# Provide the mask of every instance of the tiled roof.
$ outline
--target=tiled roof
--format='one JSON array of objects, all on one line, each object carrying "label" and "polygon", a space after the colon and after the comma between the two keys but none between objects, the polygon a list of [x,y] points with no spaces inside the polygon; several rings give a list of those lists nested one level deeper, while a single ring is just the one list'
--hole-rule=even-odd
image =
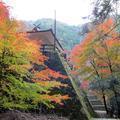
[{"label": "tiled roof", "polygon": [[42,42],[42,44],[47,44],[54,45],[54,39],[56,44],[56,45],[59,49],[64,50],[63,48],[55,36],[52,30],[53,29],[48,29],[50,30],[36,31],[30,31],[26,33],[28,33],[28,37],[33,40],[38,40]]}]

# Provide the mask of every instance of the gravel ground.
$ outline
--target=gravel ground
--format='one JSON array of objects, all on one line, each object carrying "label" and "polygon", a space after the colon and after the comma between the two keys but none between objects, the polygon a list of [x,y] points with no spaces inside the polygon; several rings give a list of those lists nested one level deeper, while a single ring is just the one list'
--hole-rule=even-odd
[{"label": "gravel ground", "polygon": [[60,116],[50,114],[46,115],[41,114],[41,115],[34,114],[21,112],[19,111],[8,111],[4,113],[0,113],[0,120],[69,120],[68,118],[62,117],[58,117]]}]

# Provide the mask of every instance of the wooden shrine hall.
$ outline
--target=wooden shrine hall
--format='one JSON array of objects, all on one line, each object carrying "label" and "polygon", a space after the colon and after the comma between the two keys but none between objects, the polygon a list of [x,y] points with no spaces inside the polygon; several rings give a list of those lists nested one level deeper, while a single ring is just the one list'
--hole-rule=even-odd
[{"label": "wooden shrine hall", "polygon": [[53,30],[51,29],[47,29],[49,30],[45,30],[33,31],[35,30],[26,32],[28,33],[28,37],[32,40],[39,40],[42,44],[41,52],[42,51],[44,53],[49,52],[53,52],[57,49],[59,52],[63,52],[64,50],[62,46],[58,40],[53,32]]}]

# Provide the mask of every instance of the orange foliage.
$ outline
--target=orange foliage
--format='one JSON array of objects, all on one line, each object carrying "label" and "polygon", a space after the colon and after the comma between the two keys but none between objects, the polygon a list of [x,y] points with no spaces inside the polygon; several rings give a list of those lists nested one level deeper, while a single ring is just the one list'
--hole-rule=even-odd
[{"label": "orange foliage", "polygon": [[[92,42],[94,43],[92,47],[93,47],[95,51],[99,54],[104,53],[106,51],[104,47],[99,44],[101,44],[100,42],[100,38],[97,39],[99,39],[95,44],[94,42],[98,35],[99,37],[99,35],[102,36],[106,33],[109,32],[112,27],[113,27],[114,23],[113,19],[109,19],[107,20],[103,23],[99,25],[96,26],[95,29],[88,33],[85,39],[79,44],[75,46],[71,52],[71,57],[70,57],[72,62],[75,64],[80,62],[81,57],[84,53],[85,51]],[[107,37],[106,40],[103,41],[104,44],[105,42],[108,47],[112,47],[113,45],[118,43],[119,42],[117,36],[118,38],[118,34],[119,33],[115,32],[115,30],[113,30],[109,33],[110,37]]]},{"label": "orange foliage", "polygon": [[52,95],[52,96],[45,94],[47,95],[43,95],[43,101],[45,99],[46,100],[47,99],[52,102],[53,102],[63,105],[62,101],[65,100],[67,100],[71,98],[67,95]]},{"label": "orange foliage", "polygon": [[81,53],[82,55],[83,48],[81,44],[77,45],[72,49],[70,57],[70,61],[74,64],[79,63],[79,59],[80,61],[79,56]]},{"label": "orange foliage", "polygon": [[35,79],[39,80],[37,81],[42,80],[50,80],[60,78],[64,79],[69,78],[67,76],[63,75],[58,72],[52,70],[48,68],[39,72],[36,72],[34,76],[34,80]]},{"label": "orange foliage", "polygon": [[4,21],[9,18],[9,13],[7,8],[3,2],[0,2],[0,24],[3,24]]},{"label": "orange foliage", "polygon": [[[90,65],[93,69],[94,71],[94,68],[91,63],[92,60],[94,60],[94,64],[96,67],[98,71],[102,77],[106,77],[111,74],[109,69],[109,63],[111,61],[112,65],[114,63],[118,64],[117,59],[115,62],[115,58],[116,58],[114,55],[116,51],[115,48],[120,46],[120,41],[119,34],[115,31],[117,30],[113,29],[115,24],[113,19],[109,18],[111,19],[106,20],[105,22],[98,25],[96,25],[96,26],[92,31],[88,33],[84,40],[79,44],[75,46],[71,52],[71,56],[70,57],[75,69],[76,70],[81,69],[81,71],[86,67],[87,70],[89,75],[91,71],[88,70],[87,67],[90,67]],[[76,74],[76,71],[74,71],[73,74]],[[114,48],[114,49],[111,48],[115,47]],[[111,52],[114,51],[114,53]],[[108,60],[108,56],[109,58]],[[82,74],[84,74],[83,72]],[[107,34],[108,33],[110,34]]]},{"label": "orange foliage", "polygon": [[117,39],[109,39],[103,42],[105,42],[107,46],[108,48],[109,46],[109,48],[116,45],[120,44],[120,40],[116,38]]},{"label": "orange foliage", "polygon": [[[74,70],[72,70],[69,72],[73,75],[78,75],[80,73]],[[77,68],[76,67],[76,69],[77,69]]]},{"label": "orange foliage", "polygon": [[[34,75],[33,82],[34,82],[43,87],[45,87],[49,89],[54,88],[68,87],[67,86],[67,85],[62,83],[58,81],[55,80],[58,78],[66,79],[68,77],[64,75],[63,75],[58,72],[52,70],[48,68],[39,72],[35,72]],[[62,104],[61,105],[63,104],[62,101],[65,100],[69,99],[68,95],[50,95],[47,93],[48,94],[43,94],[42,97],[43,100],[49,100],[50,102],[54,102],[58,104]]]},{"label": "orange foliage", "polygon": [[96,60],[96,65],[99,67],[107,67],[109,65],[107,63],[101,60],[97,61]]},{"label": "orange foliage", "polygon": [[[34,63],[38,65],[45,66],[44,62],[47,60],[47,57],[43,55],[40,51],[40,43],[34,40],[29,40],[26,33],[17,33],[16,28],[17,30],[17,24],[18,22],[11,20],[10,20],[9,16],[9,12],[6,6],[1,2],[0,3],[0,31],[1,29],[2,33],[0,33],[0,40],[1,38],[0,46],[4,47],[4,48],[9,50],[12,55],[11,56],[7,55],[10,57],[12,56],[13,57],[13,61],[11,62],[9,59],[10,65],[6,70],[10,70],[10,71],[14,70],[16,74],[17,73],[18,73],[21,78],[22,79],[23,79],[22,76],[27,76],[27,72],[28,73],[30,68],[32,68]],[[61,105],[62,100],[66,100],[70,98],[67,95],[63,96],[56,94],[58,95],[50,95],[46,93],[51,89],[48,90],[47,87],[50,88],[63,86],[66,87],[66,85],[52,80],[59,78],[65,79],[68,77],[57,72],[52,70],[48,68],[44,69],[46,70],[42,70],[39,72],[34,70],[30,73],[34,73],[33,82],[35,82],[41,86],[42,86],[41,88],[45,89],[47,92],[40,95],[41,99],[49,101],[49,100],[54,102],[56,103],[60,103]],[[2,39],[7,43],[8,44],[3,44]],[[3,52],[3,51],[2,47],[0,50]],[[16,77],[18,75],[14,76]],[[16,84],[18,84],[17,81]],[[15,61],[14,59],[15,57]],[[21,87],[20,89],[22,89]],[[21,83],[22,85],[22,82]]]},{"label": "orange foliage", "polygon": [[[97,33],[99,31],[105,33],[109,31],[114,25],[114,20],[111,18],[109,18],[109,19],[104,22],[104,23],[97,25],[97,28],[96,26],[97,29]],[[112,30],[111,33],[113,32]]]},{"label": "orange foliage", "polygon": [[89,81],[87,80],[85,80],[81,83],[80,87],[85,90],[89,88]]},{"label": "orange foliage", "polygon": [[27,34],[25,33],[16,33],[14,37],[17,38],[15,40],[11,41],[11,47],[14,46],[16,47],[14,48],[16,52],[23,52],[27,53],[28,56],[27,56],[33,64],[34,63],[35,63],[44,65],[44,61],[47,60],[47,57],[42,54],[39,50],[40,48],[40,44],[38,45],[37,41],[33,40],[35,41],[30,40],[27,38]]},{"label": "orange foliage", "polygon": [[[58,88],[63,87],[67,87],[68,85],[60,83],[61,82],[53,81],[38,81],[38,84],[41,86],[46,87],[51,86],[49,87],[54,87]],[[36,80],[35,81],[36,83]]]}]

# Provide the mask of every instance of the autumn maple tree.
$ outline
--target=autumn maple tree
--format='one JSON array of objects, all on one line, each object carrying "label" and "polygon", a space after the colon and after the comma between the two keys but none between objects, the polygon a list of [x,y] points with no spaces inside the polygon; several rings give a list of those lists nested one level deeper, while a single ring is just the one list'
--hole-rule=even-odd
[{"label": "autumn maple tree", "polygon": [[[94,86],[95,90],[100,92],[102,95],[102,96],[106,110],[107,112],[107,107],[106,98],[104,97],[112,98],[110,97],[114,96],[109,93],[113,93],[116,99],[116,103],[118,104],[118,98],[117,98],[119,89],[120,69],[119,70],[120,64],[120,43],[119,32],[116,31],[116,25],[113,19],[109,19],[105,21],[105,22],[98,25],[90,32],[89,32],[84,40],[78,45],[73,48],[71,55],[71,60],[74,66],[74,71],[76,71],[76,74],[79,75],[81,80],[89,80],[92,84]],[[107,91],[107,95],[106,93]]]},{"label": "autumn maple tree", "polygon": [[[60,77],[60,78],[64,79],[67,77],[63,75],[50,69],[44,64],[45,60],[47,60],[47,57],[42,54],[39,50],[40,50],[40,43],[38,46],[37,41],[28,40],[27,33],[18,33],[17,31],[18,25],[19,25],[17,21],[11,18],[10,17],[8,8],[4,3],[0,2],[0,108],[3,109],[11,109],[9,108],[18,109],[35,109],[39,108],[40,103],[44,104],[49,107],[54,107],[53,102],[61,104],[63,99],[64,100],[70,98],[66,95],[56,94],[50,94],[52,88],[57,87],[66,87],[66,85],[59,82],[55,81],[55,79]],[[44,67],[44,69],[40,71],[34,69],[34,64],[36,64]]]}]

